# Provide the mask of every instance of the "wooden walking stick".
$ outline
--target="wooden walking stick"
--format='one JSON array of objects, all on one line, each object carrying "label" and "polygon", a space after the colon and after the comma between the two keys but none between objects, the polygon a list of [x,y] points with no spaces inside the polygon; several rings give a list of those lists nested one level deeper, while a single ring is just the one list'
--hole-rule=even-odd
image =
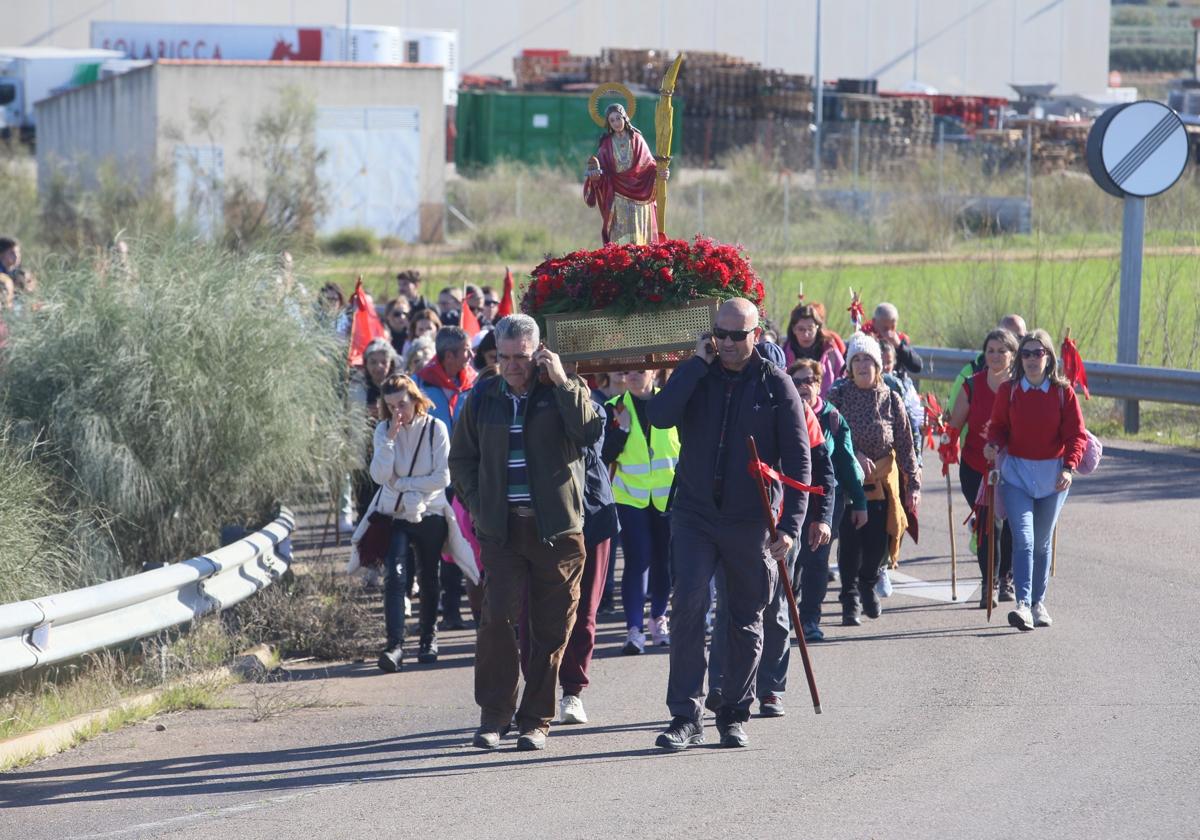
[{"label": "wooden walking stick", "polygon": [[990,469],[987,478],[986,503],[986,513],[987,519],[985,531],[988,542],[987,551],[987,574],[986,587],[987,621],[991,622],[993,607],[993,593],[995,586],[995,492],[998,479],[998,471]]},{"label": "wooden walking stick", "polygon": [[[821,704],[807,647],[802,631],[797,604],[788,573],[785,558],[778,558],[777,563],[779,571],[780,584],[783,588],[789,607],[791,620],[796,640],[798,644],[815,713],[822,714]],[[776,519],[770,503],[767,487],[763,476],[754,466],[760,462],[754,436],[748,436],[747,443],[757,486],[772,541],[777,539]],[[803,539],[802,533],[797,539]]]}]

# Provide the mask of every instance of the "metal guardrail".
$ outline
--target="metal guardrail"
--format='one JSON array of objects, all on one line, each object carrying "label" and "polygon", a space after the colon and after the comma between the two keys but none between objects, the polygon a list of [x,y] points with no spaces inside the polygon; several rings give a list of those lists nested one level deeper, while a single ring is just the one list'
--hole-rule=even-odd
[{"label": "metal guardrail", "polygon": [[284,507],[277,518],[263,529],[208,554],[129,577],[55,595],[0,606],[0,676],[72,659],[84,654],[146,637],[165,629],[232,606],[271,584],[287,570],[289,564],[275,549],[294,530],[294,515]]},{"label": "metal guardrail", "polygon": [[[1200,371],[1195,371],[1087,361],[1086,366],[1090,392],[1093,396],[1108,397],[1130,401],[1143,401],[1195,405],[1200,405]],[[966,363],[974,359],[979,351],[923,347],[913,347],[923,358],[924,368],[918,378],[942,381],[953,381]]]}]

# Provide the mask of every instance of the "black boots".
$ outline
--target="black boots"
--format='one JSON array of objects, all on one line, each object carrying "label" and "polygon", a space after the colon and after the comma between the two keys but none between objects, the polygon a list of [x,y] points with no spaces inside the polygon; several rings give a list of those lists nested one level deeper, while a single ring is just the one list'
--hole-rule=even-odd
[{"label": "black boots", "polygon": [[842,605],[842,626],[861,626],[861,605],[859,593],[856,591],[847,591],[843,590],[839,595],[839,599]]},{"label": "black boots", "polygon": [[430,664],[438,662],[438,645],[436,635],[430,635],[422,636],[418,653],[418,662],[422,664]]},{"label": "black boots", "polygon": [[402,643],[398,642],[387,647],[380,655],[378,659],[378,667],[383,671],[389,673],[394,673],[400,671],[403,666],[403,650]]}]

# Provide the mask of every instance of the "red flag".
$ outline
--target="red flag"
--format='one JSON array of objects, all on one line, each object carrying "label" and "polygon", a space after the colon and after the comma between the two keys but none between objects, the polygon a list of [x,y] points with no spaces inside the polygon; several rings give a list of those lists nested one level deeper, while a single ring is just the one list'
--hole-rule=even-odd
[{"label": "red flag", "polygon": [[497,312],[497,319],[513,314],[515,313],[514,292],[514,283],[510,268],[506,267],[506,272],[503,284],[503,289],[500,303]]},{"label": "red flag", "polygon": [[1086,399],[1090,400],[1086,370],[1082,359],[1075,342],[1070,337],[1069,327],[1062,344],[1060,353],[1065,377],[1072,385],[1081,387]]},{"label": "red flag", "polygon": [[481,330],[481,326],[476,316],[464,299],[461,313],[459,326],[473,339]]},{"label": "red flag", "polygon": [[363,288],[360,276],[351,299],[353,306],[353,311],[350,336],[351,336],[348,361],[350,366],[357,366],[363,364],[363,352],[371,341],[385,335],[385,331],[370,299]]},{"label": "red flag", "polygon": [[853,327],[856,332],[862,329],[865,314],[859,294],[854,292],[851,288],[851,304],[847,310],[850,314],[850,319]]}]

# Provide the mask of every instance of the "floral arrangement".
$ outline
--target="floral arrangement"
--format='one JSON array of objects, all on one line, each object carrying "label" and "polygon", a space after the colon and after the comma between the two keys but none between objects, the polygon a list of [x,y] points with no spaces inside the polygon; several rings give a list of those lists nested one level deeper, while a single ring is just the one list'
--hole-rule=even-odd
[{"label": "floral arrangement", "polygon": [[620,315],[638,311],[674,309],[702,298],[727,299],[737,297],[747,298],[761,308],[765,295],[764,285],[746,259],[740,246],[720,244],[699,235],[694,241],[670,240],[644,245],[607,245],[597,250],[579,250],[558,258],[547,259],[532,271],[532,280],[521,298],[521,310],[527,314],[537,316],[601,309]]}]

